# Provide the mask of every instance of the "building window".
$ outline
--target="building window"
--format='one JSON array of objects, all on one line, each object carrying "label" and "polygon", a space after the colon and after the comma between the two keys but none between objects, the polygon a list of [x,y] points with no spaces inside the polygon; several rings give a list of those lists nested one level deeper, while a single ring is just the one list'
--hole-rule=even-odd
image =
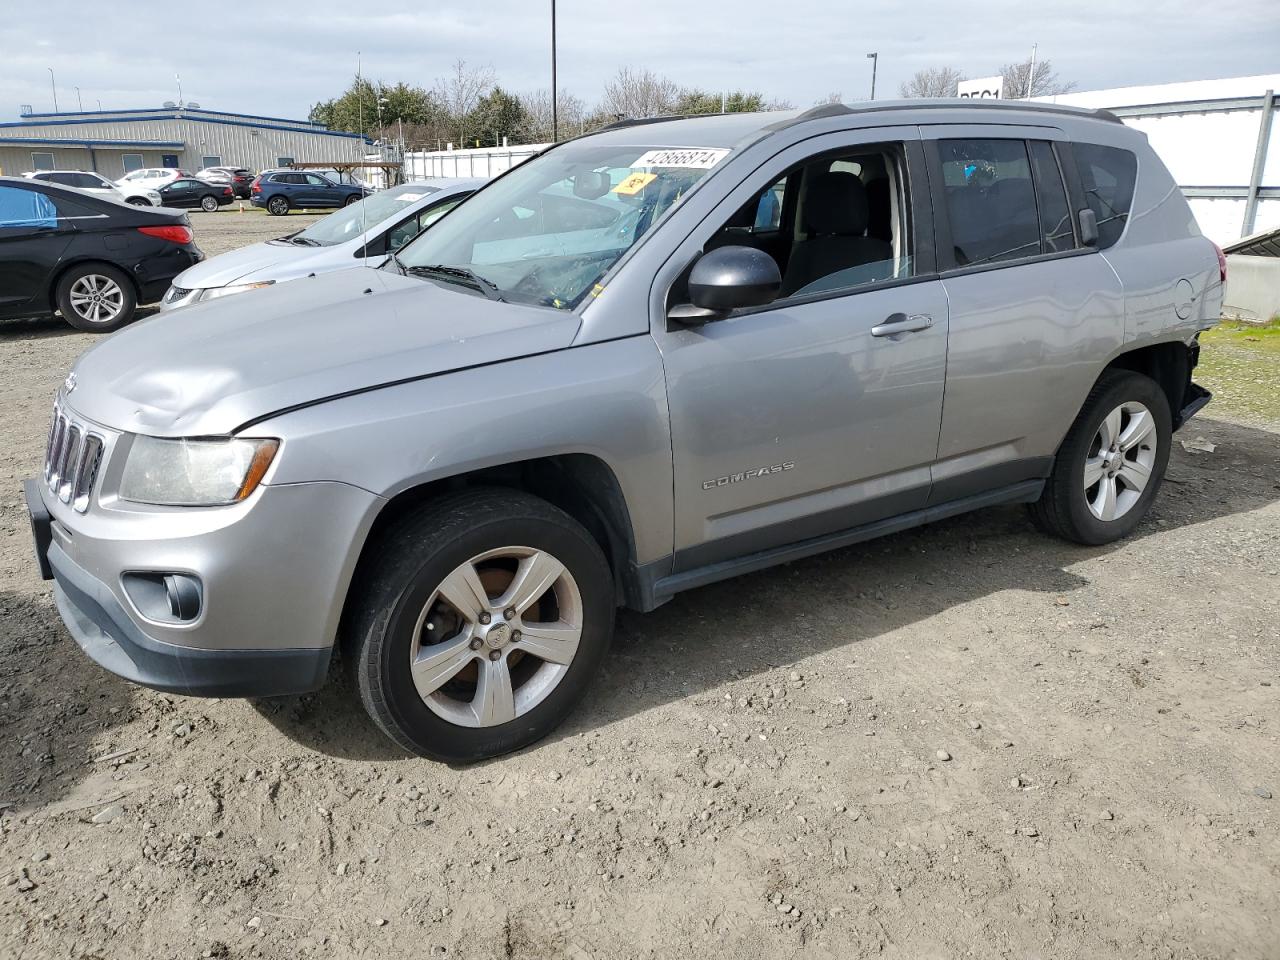
[{"label": "building window", "polygon": [[202,168],[217,167],[222,165],[220,155],[202,156]]},{"label": "building window", "polygon": [[282,167],[286,167],[290,166],[295,162],[293,157],[278,157],[277,166]]},{"label": "building window", "polygon": [[51,153],[42,153],[32,152],[32,162],[34,170],[49,170],[56,169],[54,161],[54,155]]},{"label": "building window", "polygon": [[131,154],[125,153],[122,158],[124,172],[128,173],[142,168],[143,164],[143,158],[141,154]]}]

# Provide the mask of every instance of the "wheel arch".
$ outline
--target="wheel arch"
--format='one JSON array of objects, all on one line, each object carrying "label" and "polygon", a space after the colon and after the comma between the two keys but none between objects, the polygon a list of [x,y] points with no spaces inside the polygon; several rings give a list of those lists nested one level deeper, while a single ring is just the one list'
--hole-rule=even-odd
[{"label": "wheel arch", "polygon": [[638,608],[642,603],[631,514],[615,472],[603,459],[588,453],[567,453],[511,462],[435,479],[407,488],[388,500],[379,510],[365,536],[343,602],[344,621],[374,545],[399,517],[430,499],[455,491],[481,487],[518,490],[537,496],[570,515],[587,530],[608,558],[619,604]]},{"label": "wheel arch", "polygon": [[1187,396],[1192,371],[1198,362],[1199,343],[1195,342],[1189,345],[1182,340],[1175,340],[1142,345],[1119,354],[1110,361],[1103,371],[1117,369],[1127,370],[1145,375],[1157,383],[1167,398],[1175,430],[1180,425],[1179,416]]}]

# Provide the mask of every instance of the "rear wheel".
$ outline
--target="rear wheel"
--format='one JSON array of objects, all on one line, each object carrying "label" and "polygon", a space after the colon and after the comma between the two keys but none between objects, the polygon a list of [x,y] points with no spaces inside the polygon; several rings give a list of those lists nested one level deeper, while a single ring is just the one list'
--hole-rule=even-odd
[{"label": "rear wheel", "polygon": [[612,634],[614,611],[612,576],[597,542],[575,520],[544,501],[517,491],[477,490],[444,497],[403,518],[377,544],[362,574],[344,637],[362,702],[380,729],[408,751],[439,760],[461,763],[504,754],[542,738],[561,722],[585,692],[607,650]]},{"label": "rear wheel", "polygon": [[219,206],[217,199],[211,195],[207,195],[202,197],[200,205],[202,210],[206,212],[216,212]]},{"label": "rear wheel", "polygon": [[281,216],[285,215],[289,212],[290,206],[288,199],[282,196],[277,195],[270,198],[267,205],[268,212],[273,215],[277,216]]},{"label": "rear wheel", "polygon": [[349,206],[359,201],[361,197],[357,195],[349,195],[345,200],[343,206]]},{"label": "rear wheel", "polygon": [[106,264],[84,264],[71,268],[59,281],[54,294],[62,316],[73,326],[83,331],[104,333],[115,330],[130,320],[136,307],[136,295],[131,282],[121,270]]},{"label": "rear wheel", "polygon": [[1145,517],[1162,481],[1170,453],[1172,426],[1168,400],[1160,386],[1146,376],[1125,370],[1108,370],[1099,378],[1062,445],[1041,499],[1030,508],[1033,519],[1044,531],[1083,544],[1096,545],[1108,543],[1128,535]]}]

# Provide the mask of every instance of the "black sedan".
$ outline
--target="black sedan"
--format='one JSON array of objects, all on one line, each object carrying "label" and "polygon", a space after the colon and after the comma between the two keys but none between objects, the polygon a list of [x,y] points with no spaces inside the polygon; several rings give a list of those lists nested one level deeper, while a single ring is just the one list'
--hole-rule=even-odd
[{"label": "black sedan", "polygon": [[109,332],[130,321],[138,304],[158,301],[178,274],[202,260],[187,214],[159,208],[133,206],[46,182],[0,176],[0,319],[48,314],[56,310],[72,325],[84,331]]},{"label": "black sedan", "polygon": [[179,178],[157,189],[162,199],[162,206],[177,208],[189,208],[198,207],[207,212],[214,212],[221,206],[233,203],[234,193],[230,185],[212,183],[194,178]]}]

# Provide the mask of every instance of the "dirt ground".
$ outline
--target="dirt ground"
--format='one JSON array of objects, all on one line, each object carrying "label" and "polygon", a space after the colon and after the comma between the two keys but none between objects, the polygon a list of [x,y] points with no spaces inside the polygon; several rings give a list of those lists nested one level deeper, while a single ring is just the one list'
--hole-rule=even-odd
[{"label": "dirt ground", "polygon": [[[265,703],[186,699],[133,687],[99,670],[70,641],[34,568],[19,483],[39,468],[52,394],[75,356],[93,341],[53,319],[0,325],[0,950],[3,960],[248,957],[729,958],[1271,958],[1280,950],[1280,494],[1280,412],[1236,418],[1227,394],[1177,436],[1168,478],[1151,516],[1131,539],[1109,548],[1082,549],[1036,535],[1017,508],[996,509],[693,592],[648,615],[620,614],[614,650],[593,692],[561,731],[523,754],[457,769],[402,755],[378,734],[340,682],[301,700]],[[207,252],[287,231],[303,221],[228,212],[192,217]]]}]

